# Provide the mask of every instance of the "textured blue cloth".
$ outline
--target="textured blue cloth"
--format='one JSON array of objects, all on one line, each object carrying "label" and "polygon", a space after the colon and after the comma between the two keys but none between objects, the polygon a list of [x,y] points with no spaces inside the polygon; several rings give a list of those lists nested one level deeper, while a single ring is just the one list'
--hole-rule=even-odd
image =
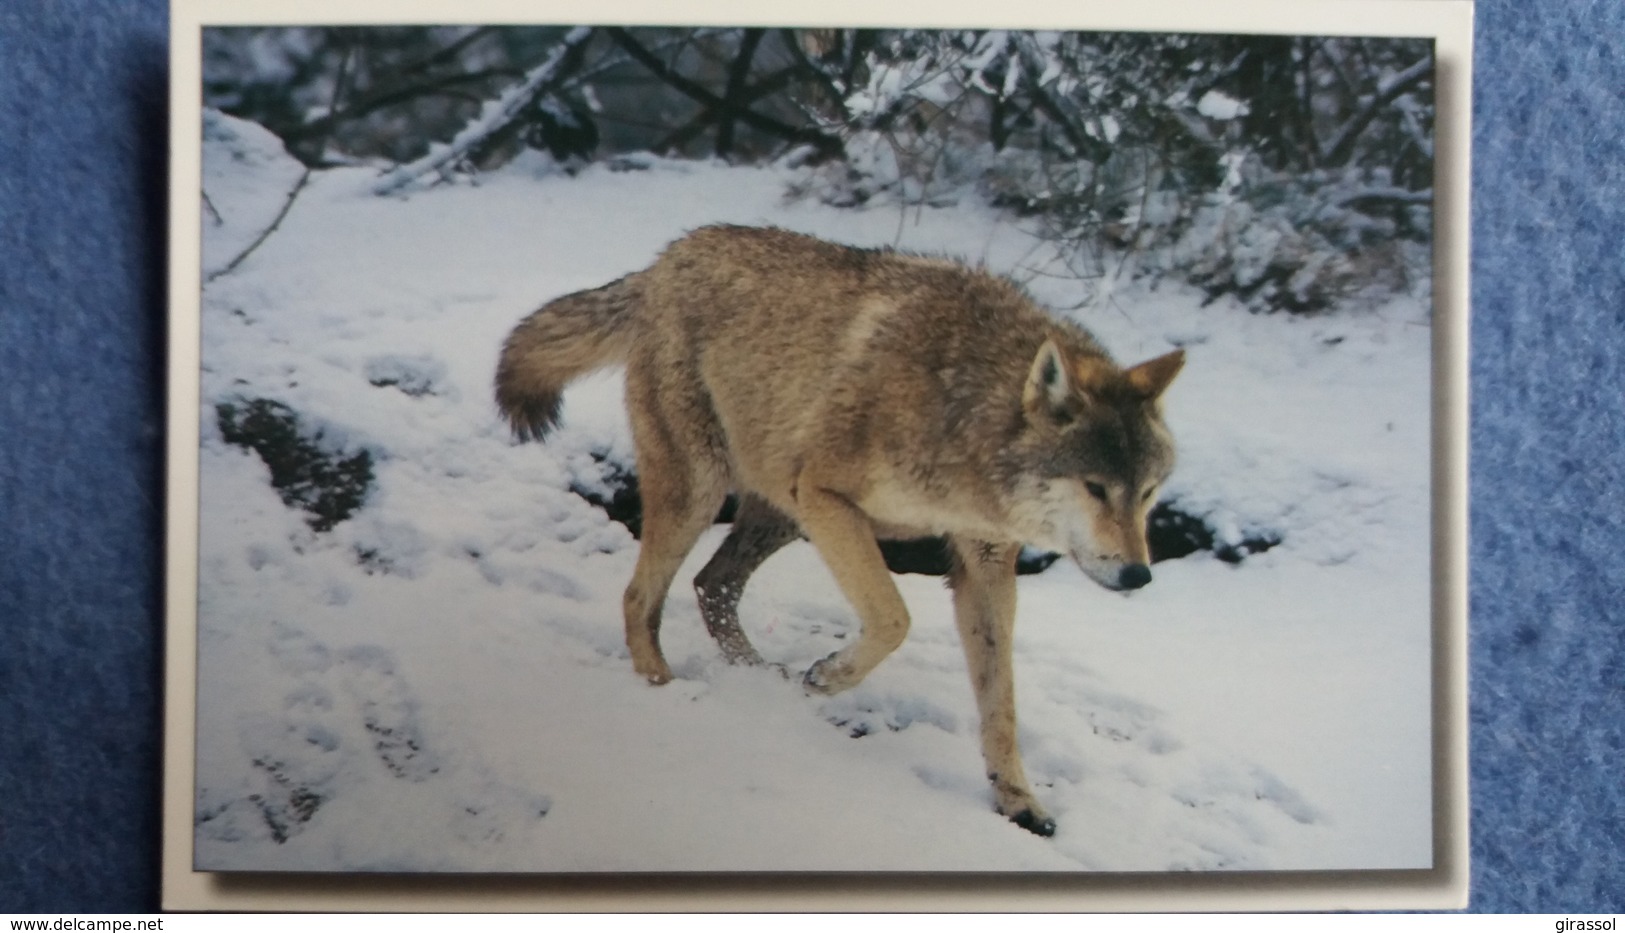
[{"label": "textured blue cloth", "polygon": [[1474,118],[1471,537],[1471,727],[1474,908],[1489,910],[1625,910],[1625,481],[1625,95],[1625,3],[1496,1],[1479,4]]},{"label": "textured blue cloth", "polygon": [[[164,0],[52,0],[0,8],[0,912],[153,910],[157,904],[162,561],[163,267],[168,12]],[[1625,4],[1572,0],[1485,0],[1478,9],[1473,204],[1472,650],[1473,910],[1625,912],[1625,525],[1625,145]]]},{"label": "textured blue cloth", "polygon": [[0,8],[0,911],[154,909],[158,871],[162,593],[164,283],[167,103],[167,10],[163,0],[55,0]]}]

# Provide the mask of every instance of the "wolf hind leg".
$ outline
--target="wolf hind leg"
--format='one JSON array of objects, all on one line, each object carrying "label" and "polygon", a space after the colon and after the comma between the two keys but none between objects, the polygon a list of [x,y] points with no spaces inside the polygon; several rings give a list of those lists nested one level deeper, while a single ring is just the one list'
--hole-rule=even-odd
[{"label": "wolf hind leg", "polygon": [[740,626],[737,610],[745,586],[751,575],[772,555],[799,536],[799,528],[792,519],[755,495],[743,494],[732,529],[711,559],[693,580],[702,617],[709,632],[716,641],[725,660],[732,664],[760,666],[765,663]]},{"label": "wolf hind leg", "polygon": [[636,565],[623,597],[626,640],[635,671],[654,684],[667,683],[673,676],[660,648],[659,637],[663,604],[677,570],[704,530],[710,526],[724,500],[729,482],[727,467],[721,456],[721,431],[701,390],[669,375],[662,379],[648,378],[660,368],[646,360],[633,360],[627,370],[627,398],[637,456],[643,507],[642,541]]},{"label": "wolf hind leg", "polygon": [[[695,482],[641,480],[645,505],[641,548],[632,578],[623,596],[627,646],[636,672],[655,684],[667,683],[673,676],[658,644],[663,604],[680,564],[715,516],[725,494],[725,485],[709,477],[695,476]],[[664,504],[651,507],[656,500]]]},{"label": "wolf hind leg", "polygon": [[1017,739],[1012,655],[1016,567],[1019,545],[954,541],[949,584],[952,589],[955,617],[978,706],[983,757],[994,792],[996,810],[1029,831],[1044,837],[1054,834],[1055,824],[1034,797],[1024,772]]}]

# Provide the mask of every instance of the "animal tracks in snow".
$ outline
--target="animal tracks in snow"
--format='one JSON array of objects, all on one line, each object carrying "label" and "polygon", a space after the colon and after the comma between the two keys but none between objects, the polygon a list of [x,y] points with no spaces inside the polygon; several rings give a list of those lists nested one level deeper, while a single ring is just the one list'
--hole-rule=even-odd
[{"label": "animal tracks in snow", "polygon": [[[1040,798],[1059,818],[1060,829],[1050,845],[1090,870],[1218,870],[1271,868],[1278,845],[1315,830],[1325,819],[1319,810],[1286,782],[1258,766],[1230,758],[1225,751],[1188,734],[1156,707],[1104,687],[1094,674],[1070,663],[1026,656],[1018,664],[1020,723],[1020,734],[1028,774]],[[963,671],[938,673],[930,656],[900,661],[933,671],[928,683],[914,670],[908,690],[885,690],[886,673],[877,670],[876,681],[818,703],[817,714],[852,738],[906,760],[910,774],[928,789],[961,800],[966,808],[985,808],[991,799],[975,753],[978,729]],[[920,725],[933,726],[944,742],[916,734]]]},{"label": "animal tracks in snow", "polygon": [[833,725],[847,731],[852,738],[859,738],[881,731],[899,732],[916,724],[929,724],[951,734],[961,732],[956,714],[922,697],[899,694],[882,694],[860,687],[826,701],[821,706],[822,715]]},{"label": "animal tracks in snow", "polygon": [[376,387],[392,387],[413,398],[446,394],[446,367],[444,362],[432,356],[389,354],[368,358],[363,367],[363,374],[370,384]]},{"label": "animal tracks in snow", "polygon": [[423,781],[440,770],[440,766],[426,748],[418,718],[416,703],[395,671],[387,653],[375,647],[364,646],[348,650],[340,659],[341,676],[347,691],[356,702],[366,733],[372,738],[375,755],[396,777],[411,781]]},{"label": "animal tracks in snow", "polygon": [[337,811],[332,832],[342,834],[355,814],[392,795],[390,787],[401,787],[401,799],[417,802],[402,819],[427,821],[438,834],[478,847],[493,844],[547,816],[554,806],[549,795],[498,780],[483,766],[439,752],[423,720],[418,698],[389,651],[371,644],[333,650],[303,630],[273,622],[265,655],[275,663],[283,690],[280,703],[246,715],[238,725],[239,751],[238,781],[202,785],[195,815],[201,854],[214,845],[266,840],[281,847],[312,831]]},{"label": "animal tracks in snow", "polygon": [[[199,831],[228,841],[246,833],[265,832],[279,845],[298,833],[342,792],[342,774],[380,765],[397,779],[424,781],[439,769],[427,751],[411,694],[382,649],[364,646],[336,653],[304,632],[286,625],[272,624],[268,648],[282,675],[278,680],[286,687],[279,708],[251,713],[240,729],[241,749],[250,765],[237,799],[213,800],[224,792],[219,788],[205,788],[198,813]],[[243,814],[257,811],[262,827],[244,826]]]}]

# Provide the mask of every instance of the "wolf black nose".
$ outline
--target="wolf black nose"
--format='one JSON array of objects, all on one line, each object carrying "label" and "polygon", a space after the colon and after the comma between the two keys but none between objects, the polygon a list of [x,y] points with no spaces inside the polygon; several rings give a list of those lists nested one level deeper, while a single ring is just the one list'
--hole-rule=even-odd
[{"label": "wolf black nose", "polygon": [[1122,589],[1129,590],[1138,589],[1151,582],[1152,576],[1150,569],[1144,564],[1132,564],[1123,568],[1119,576],[1119,585]]}]

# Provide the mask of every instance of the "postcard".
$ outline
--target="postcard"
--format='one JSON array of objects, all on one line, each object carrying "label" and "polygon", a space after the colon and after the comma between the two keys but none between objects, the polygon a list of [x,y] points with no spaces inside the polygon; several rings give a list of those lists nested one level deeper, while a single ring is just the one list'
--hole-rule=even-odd
[{"label": "postcard", "polygon": [[1465,899],[1465,227],[1470,3],[1078,6],[1074,9],[823,6],[764,11],[696,3],[601,10],[562,4],[176,4],[174,50],[166,907],[232,909],[1014,909],[1451,907]]}]

